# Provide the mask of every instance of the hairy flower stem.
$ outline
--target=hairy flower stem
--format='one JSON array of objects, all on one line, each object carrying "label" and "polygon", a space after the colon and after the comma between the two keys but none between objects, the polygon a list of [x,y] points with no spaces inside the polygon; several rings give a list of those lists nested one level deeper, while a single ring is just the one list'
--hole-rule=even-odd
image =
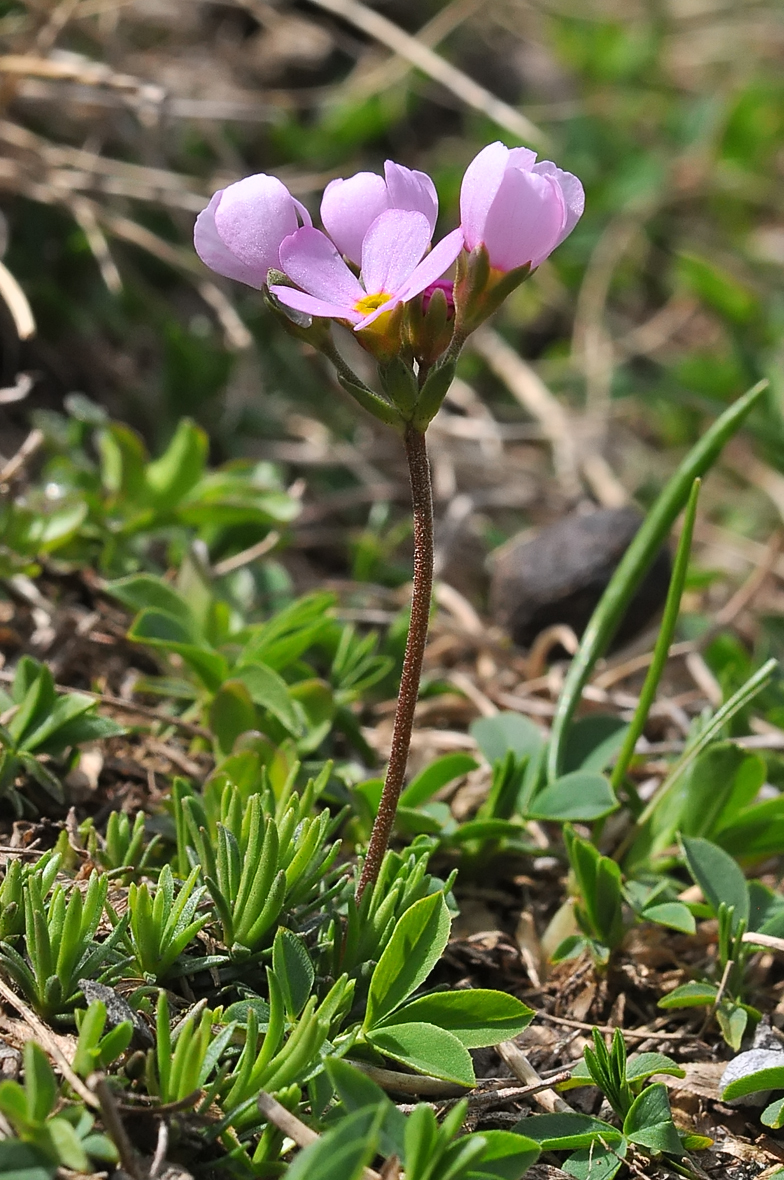
[{"label": "hairy flower stem", "polygon": [[433,577],[434,550],[431,478],[424,434],[409,425],[406,429],[405,440],[412,495],[413,523],[413,584],[410,621],[393,730],[390,758],[384,785],[357,891],[357,901],[361,900],[364,890],[375,883],[390,839],[405,775],[428,629]]}]

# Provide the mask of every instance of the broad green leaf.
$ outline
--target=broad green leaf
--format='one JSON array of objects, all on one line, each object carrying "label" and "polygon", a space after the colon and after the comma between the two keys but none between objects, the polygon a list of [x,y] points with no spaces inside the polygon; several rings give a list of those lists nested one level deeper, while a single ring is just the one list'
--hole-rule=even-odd
[{"label": "broad green leaf", "polygon": [[36,1042],[27,1041],[24,1048],[24,1087],[27,1098],[30,1122],[43,1122],[52,1111],[57,1097],[57,1083],[46,1053]]},{"label": "broad green leaf", "polygon": [[87,1172],[91,1170],[89,1160],[74,1127],[65,1118],[56,1117],[48,1120],[45,1126],[44,1134],[50,1139],[61,1165],[78,1172]]},{"label": "broad green leaf", "polygon": [[589,1148],[584,1148],[572,1154],[562,1165],[562,1170],[577,1180],[612,1180],[623,1166],[627,1150],[626,1140],[622,1140],[616,1147],[604,1147],[599,1143],[595,1143]]},{"label": "broad green leaf", "polygon": [[687,934],[694,934],[696,930],[696,923],[693,915],[687,906],[681,902],[664,902],[652,905],[643,910],[641,916],[642,918]]},{"label": "broad green leaf", "polygon": [[76,692],[62,696],[58,699],[45,719],[34,729],[25,734],[20,744],[27,750],[34,751],[40,748],[49,740],[56,737],[58,730],[95,707],[95,701],[91,698]]},{"label": "broad green leaf", "polygon": [[190,419],[185,418],[180,421],[175,433],[163,455],[147,465],[145,479],[151,501],[159,507],[171,511],[175,509],[179,501],[194,487],[201,477],[205,467],[209,445],[208,435]]},{"label": "broad green leaf", "polygon": [[482,989],[462,989],[454,991],[439,992],[416,999],[398,1009],[383,1021],[383,1028],[403,1023],[425,1022],[450,1031],[467,1049],[495,1045],[520,1033],[529,1025],[535,1014],[533,1010],[514,997],[504,992]]},{"label": "broad green leaf", "polygon": [[309,955],[302,940],[291,931],[281,927],[275,935],[272,960],[273,969],[280,983],[288,1018],[293,1022],[299,1015],[310,995],[314,980],[314,969]]},{"label": "broad green leaf", "polygon": [[586,771],[575,771],[560,778],[535,795],[529,807],[527,818],[560,822],[596,820],[618,809],[618,802],[606,777],[600,774]]},{"label": "broad green leaf", "polygon": [[398,1007],[424,982],[441,956],[449,937],[451,918],[441,892],[424,897],[410,906],[399,920],[371,978],[364,1029],[371,1029]]},{"label": "broad green leaf", "polygon": [[687,865],[692,876],[701,889],[712,909],[717,912],[722,902],[734,908],[733,929],[742,921],[749,921],[749,897],[747,884],[743,873],[732,857],[716,845],[705,839],[683,837],[682,844]]},{"label": "broad green leaf", "polygon": [[662,1009],[673,1009],[705,1006],[714,1004],[719,990],[716,985],[704,982],[694,981],[678,987],[661,998],[657,1006]]},{"label": "broad green leaf", "polygon": [[542,747],[544,739],[540,728],[527,718],[518,713],[503,712],[490,717],[481,718],[472,722],[469,728],[471,735],[490,764],[503,759],[509,750],[518,761],[526,757],[532,758]]},{"label": "broad green leaf", "polygon": [[106,588],[106,592],[132,610],[138,612],[148,609],[160,610],[177,619],[186,631],[186,641],[197,642],[199,638],[199,632],[190,607],[184,598],[175,589],[162,579],[149,574],[136,574],[110,582]]},{"label": "broad green leaf", "polygon": [[716,1017],[723,1036],[728,1045],[736,1051],[740,1049],[741,1044],[748,1022],[748,1013],[742,1005],[723,1001],[717,1010]]},{"label": "broad green leaf", "polygon": [[784,1090],[784,1066],[773,1066],[747,1075],[731,1082],[722,1092],[722,1101],[729,1102],[753,1093],[777,1090]]},{"label": "broad green leaf", "polygon": [[300,1151],[286,1172],[287,1180],[357,1180],[366,1164],[370,1161],[375,1153],[378,1134],[379,1115],[376,1107],[369,1107],[351,1114],[305,1149]]},{"label": "broad green leaf", "polygon": [[714,841],[726,852],[744,862],[752,862],[771,855],[778,855],[784,852],[784,796],[780,795],[749,807],[736,815],[732,822],[715,834]]},{"label": "broad green leaf", "polygon": [[368,1040],[378,1051],[418,1072],[472,1088],[476,1083],[471,1057],[467,1050],[456,1036],[444,1029],[423,1023],[376,1026],[366,1034]]},{"label": "broad green leaf", "polygon": [[401,806],[412,808],[418,807],[429,799],[439,790],[455,779],[464,775],[477,768],[478,764],[474,758],[462,752],[456,752],[437,759],[418,774],[403,792],[400,799]]},{"label": "broad green leaf", "polygon": [[622,1133],[606,1121],[577,1112],[531,1115],[519,1121],[513,1130],[529,1137],[539,1144],[543,1151],[580,1149],[602,1142],[613,1144],[622,1142]]},{"label": "broad green leaf", "polygon": [[464,1180],[519,1180],[536,1160],[540,1153],[539,1145],[521,1134],[503,1130],[488,1130],[481,1133],[485,1143],[485,1149],[478,1161],[474,1162],[464,1174]]},{"label": "broad green leaf", "polygon": [[780,1129],[784,1124],[784,1097],[769,1104],[765,1109],[760,1116],[760,1121],[766,1126],[776,1129]]},{"label": "broad green leaf", "polygon": [[279,674],[263,664],[254,663],[242,665],[234,670],[233,677],[243,683],[247,688],[253,700],[256,704],[272,713],[291,734],[298,735],[302,733],[302,724],[285,682]]},{"label": "broad green leaf", "polygon": [[219,755],[223,757],[230,755],[238,736],[256,728],[256,710],[247,687],[237,679],[224,682],[215,695],[210,705],[209,716],[210,728],[217,744]]},{"label": "broad green leaf", "polygon": [[564,774],[579,770],[602,773],[612,761],[624,740],[629,725],[615,715],[598,713],[577,719],[570,726],[565,739],[563,768]]},{"label": "broad green leaf", "polygon": [[326,1072],[347,1113],[375,1105],[385,1111],[379,1130],[379,1146],[384,1156],[397,1155],[403,1158],[406,1124],[406,1118],[375,1083],[360,1070],[345,1060],[329,1055],[324,1061]]},{"label": "broad green leaf", "polygon": [[0,1140],[0,1174],[18,1180],[53,1180],[57,1165],[49,1160],[37,1146],[14,1139]]},{"label": "broad green leaf", "polygon": [[644,1089],[635,1100],[624,1121],[623,1131],[626,1138],[634,1143],[647,1148],[657,1154],[665,1153],[678,1157],[684,1155],[680,1138],[672,1119],[667,1090],[663,1083],[656,1083]]}]

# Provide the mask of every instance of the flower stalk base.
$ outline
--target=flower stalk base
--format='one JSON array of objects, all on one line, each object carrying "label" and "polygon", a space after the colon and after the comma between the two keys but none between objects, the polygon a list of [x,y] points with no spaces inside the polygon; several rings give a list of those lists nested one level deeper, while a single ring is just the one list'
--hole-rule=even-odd
[{"label": "flower stalk base", "polygon": [[398,701],[394,721],[390,757],[383,789],[357,891],[358,903],[367,887],[375,883],[393,830],[397,808],[403,786],[412,732],[428,630],[433,580],[434,550],[433,512],[430,470],[424,433],[409,425],[404,436],[411,485],[413,518],[413,582],[410,623],[403,663]]}]

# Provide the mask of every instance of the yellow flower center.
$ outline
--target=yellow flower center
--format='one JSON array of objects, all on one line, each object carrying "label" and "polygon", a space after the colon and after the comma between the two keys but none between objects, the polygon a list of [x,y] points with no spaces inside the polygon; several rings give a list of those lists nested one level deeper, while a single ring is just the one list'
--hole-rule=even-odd
[{"label": "yellow flower center", "polygon": [[373,294],[368,294],[356,302],[354,306],[355,310],[363,315],[367,315],[379,308],[391,298],[390,294],[383,292]]}]

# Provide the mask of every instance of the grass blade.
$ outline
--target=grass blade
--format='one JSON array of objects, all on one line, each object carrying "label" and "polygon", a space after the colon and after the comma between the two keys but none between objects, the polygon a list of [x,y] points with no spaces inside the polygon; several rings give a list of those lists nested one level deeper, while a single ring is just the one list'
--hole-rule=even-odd
[{"label": "grass blade", "polygon": [[725,444],[735,432],[768,387],[768,380],[757,383],[722,414],[692,449],[663,489],[613,575],[583,635],[579,649],[572,662],[559,698],[552,727],[548,753],[548,781],[555,781],[559,776],[565,737],[585,685],[596,661],[607,647],[629,603],[678,514],[688,499],[693,482],[710,468]]}]

